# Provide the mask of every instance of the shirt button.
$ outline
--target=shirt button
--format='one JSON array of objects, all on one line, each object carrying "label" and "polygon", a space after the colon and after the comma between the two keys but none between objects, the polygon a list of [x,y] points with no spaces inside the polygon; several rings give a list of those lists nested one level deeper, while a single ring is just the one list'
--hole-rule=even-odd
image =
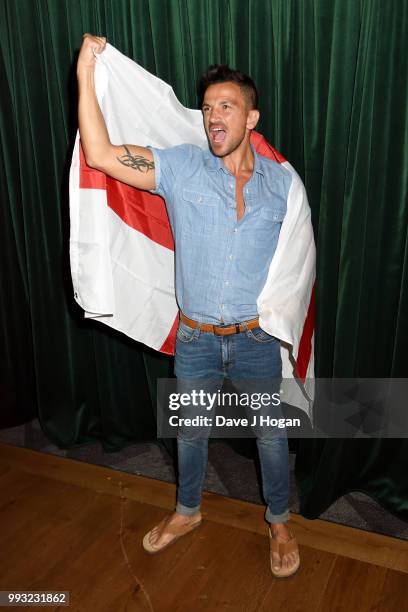
[{"label": "shirt button", "polygon": [[221,304],[220,307],[222,310],[224,308],[224,304]]},{"label": "shirt button", "polygon": [[198,203],[199,201],[201,204],[202,200],[202,197],[199,197],[198,199]]},{"label": "shirt button", "polygon": [[225,282],[225,285],[228,285],[229,283],[229,282],[227,279]]},{"label": "shirt button", "polygon": [[231,261],[233,259],[233,255],[231,254],[228,256]]},{"label": "shirt button", "polygon": [[235,233],[239,230],[237,228],[234,228],[234,233]]},{"label": "shirt button", "polygon": [[229,186],[232,190],[233,187],[233,185],[231,182]]}]

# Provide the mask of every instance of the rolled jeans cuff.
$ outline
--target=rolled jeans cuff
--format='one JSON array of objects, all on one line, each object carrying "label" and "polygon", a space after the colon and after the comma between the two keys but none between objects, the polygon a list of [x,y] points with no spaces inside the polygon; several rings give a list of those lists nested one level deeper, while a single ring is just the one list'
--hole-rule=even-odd
[{"label": "rolled jeans cuff", "polygon": [[268,523],[273,524],[280,523],[284,523],[288,521],[289,519],[289,510],[281,514],[277,515],[272,514],[268,506],[265,513],[265,518]]},{"label": "rolled jeans cuff", "polygon": [[188,507],[178,502],[177,502],[175,510],[178,513],[187,516],[191,516],[197,513],[200,509],[200,505],[193,507]]}]

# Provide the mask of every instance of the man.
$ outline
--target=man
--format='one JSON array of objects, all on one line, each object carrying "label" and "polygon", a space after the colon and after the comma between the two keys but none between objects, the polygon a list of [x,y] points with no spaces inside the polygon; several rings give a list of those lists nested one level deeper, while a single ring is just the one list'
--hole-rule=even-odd
[{"label": "man", "polygon": [[[183,145],[162,150],[128,144],[120,146],[112,145],[96,97],[94,83],[95,53],[101,53],[107,44],[104,38],[84,35],[77,68],[79,91],[79,126],[82,146],[87,164],[127,184],[165,196],[175,242],[176,266],[176,295],[181,313],[175,356],[175,373],[182,383],[198,379],[206,389],[217,387],[226,375],[238,386],[243,379],[267,381],[281,379],[280,342],[259,327],[256,299],[265,283],[268,270],[278,241],[280,226],[285,215],[291,175],[277,164],[258,155],[250,145],[250,135],[259,120],[256,87],[250,78],[225,66],[210,67],[202,82],[202,113],[210,150],[204,151],[194,145]],[[274,575],[280,577],[294,573],[299,567],[299,553],[295,539],[287,527],[289,482],[287,435],[277,436],[272,427],[256,433],[261,464],[264,494],[267,504],[266,518],[270,524],[271,552],[271,568]],[[179,481],[176,510],[145,536],[142,546],[150,552],[158,552],[201,523],[200,502],[207,458],[209,428],[198,429],[192,433],[181,427],[178,435]]]}]

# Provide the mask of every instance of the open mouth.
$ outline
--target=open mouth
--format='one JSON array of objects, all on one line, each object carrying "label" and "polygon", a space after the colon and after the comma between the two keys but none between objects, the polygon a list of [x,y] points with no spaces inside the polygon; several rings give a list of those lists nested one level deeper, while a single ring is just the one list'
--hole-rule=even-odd
[{"label": "open mouth", "polygon": [[216,144],[220,144],[223,143],[226,137],[226,133],[225,129],[219,126],[214,126],[209,129],[212,142]]}]

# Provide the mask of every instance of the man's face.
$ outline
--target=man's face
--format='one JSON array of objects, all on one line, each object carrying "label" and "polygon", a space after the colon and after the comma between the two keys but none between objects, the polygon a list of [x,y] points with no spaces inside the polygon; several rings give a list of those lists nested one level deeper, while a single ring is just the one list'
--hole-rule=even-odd
[{"label": "man's face", "polygon": [[259,117],[258,111],[249,109],[248,105],[239,85],[234,82],[212,84],[206,89],[203,102],[202,109],[205,129],[212,152],[219,157],[223,157],[233,152],[242,142],[248,129],[253,129]]}]

